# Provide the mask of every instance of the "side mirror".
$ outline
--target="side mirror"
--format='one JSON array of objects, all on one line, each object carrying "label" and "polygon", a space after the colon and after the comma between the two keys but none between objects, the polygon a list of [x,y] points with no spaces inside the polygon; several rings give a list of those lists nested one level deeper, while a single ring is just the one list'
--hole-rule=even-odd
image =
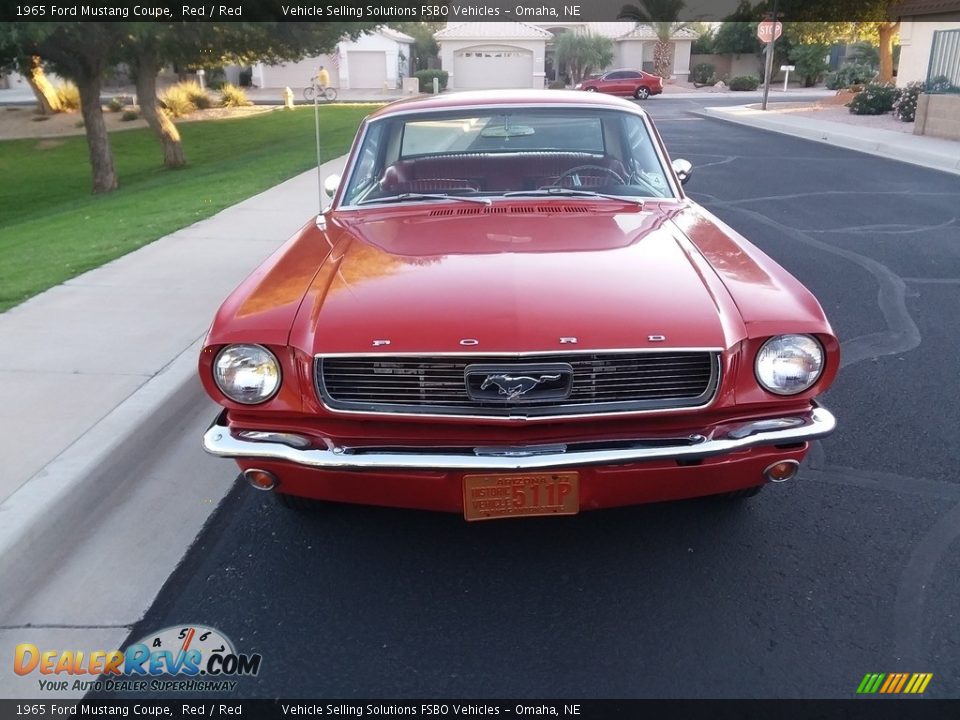
[{"label": "side mirror", "polygon": [[672,168],[676,175],[680,181],[681,185],[685,185],[692,174],[693,167],[691,163],[684,159],[677,159],[672,161]]},{"label": "side mirror", "polygon": [[339,186],[341,180],[341,176],[337,174],[333,174],[326,177],[323,183],[323,191],[329,198],[333,198]]}]

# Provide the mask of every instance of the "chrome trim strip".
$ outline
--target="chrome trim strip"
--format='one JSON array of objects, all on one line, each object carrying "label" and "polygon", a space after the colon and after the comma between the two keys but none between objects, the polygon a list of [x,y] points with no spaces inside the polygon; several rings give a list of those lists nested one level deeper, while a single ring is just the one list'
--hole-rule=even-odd
[{"label": "chrome trim strip", "polygon": [[[469,410],[459,413],[447,413],[423,411],[410,411],[408,405],[397,405],[395,410],[387,406],[383,409],[368,410],[349,409],[331,406],[327,401],[327,394],[321,386],[321,375],[318,371],[319,361],[325,357],[448,357],[509,357],[523,358],[529,356],[591,354],[607,353],[612,354],[650,353],[671,354],[674,349],[647,348],[638,350],[602,350],[540,351],[525,353],[448,352],[444,353],[335,353],[314,355],[313,384],[318,400],[325,410],[333,414],[356,416],[380,416],[388,418],[441,418],[491,420],[511,423],[561,420],[591,417],[612,417],[664,413],[690,412],[709,408],[718,396],[723,376],[723,349],[687,348],[675,349],[681,352],[707,352],[714,353],[712,373],[704,404],[603,410],[601,405],[620,406],[628,403],[641,404],[642,401],[625,401],[558,405],[543,408],[544,413],[522,414],[518,405],[518,414],[512,415],[505,413],[469,414]],[[583,409],[565,414],[545,412],[552,409],[561,411],[579,407]],[[439,406],[425,406],[435,410]]]},{"label": "chrome trim strip", "polygon": [[[226,423],[226,410],[219,415],[203,437],[203,449],[212,455],[228,458],[254,458],[289,462],[308,467],[333,470],[423,470],[518,471],[598,465],[612,465],[655,460],[698,459],[761,446],[800,443],[829,435],[836,427],[836,418],[825,408],[814,406],[810,411],[795,416],[803,419],[803,425],[776,430],[758,431],[741,438],[730,438],[731,430],[721,437],[711,437],[697,443],[666,447],[642,446],[643,440],[637,440],[637,447],[622,447],[623,441],[610,441],[621,445],[612,449],[555,452],[525,456],[515,456],[439,453],[381,452],[361,453],[332,445],[324,449],[300,450],[283,444],[245,441],[234,437]],[[753,425],[755,421],[742,424]]]},{"label": "chrome trim strip", "polygon": [[585,349],[584,348],[531,351],[488,352],[480,350],[470,351],[442,351],[436,352],[421,350],[414,352],[398,352],[387,350],[380,352],[368,352],[319,353],[314,356],[314,360],[325,358],[348,357],[421,357],[425,358],[436,357],[449,357],[492,356],[518,358],[528,356],[550,355],[599,354],[615,354],[652,353],[669,354],[675,352],[709,352],[722,353],[725,348],[717,347],[658,347],[648,348]]}]

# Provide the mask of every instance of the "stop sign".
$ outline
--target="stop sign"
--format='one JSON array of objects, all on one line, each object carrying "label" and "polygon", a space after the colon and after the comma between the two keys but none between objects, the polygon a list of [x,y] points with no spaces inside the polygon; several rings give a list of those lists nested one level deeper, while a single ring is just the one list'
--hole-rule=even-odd
[{"label": "stop sign", "polygon": [[764,43],[773,42],[781,36],[782,32],[782,22],[764,21],[757,26],[757,37]]}]

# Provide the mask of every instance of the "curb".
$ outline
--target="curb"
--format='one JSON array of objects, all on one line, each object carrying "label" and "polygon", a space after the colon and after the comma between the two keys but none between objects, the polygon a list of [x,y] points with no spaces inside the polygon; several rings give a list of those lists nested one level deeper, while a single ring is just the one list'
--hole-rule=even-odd
[{"label": "curb", "polygon": [[815,125],[803,124],[788,120],[752,117],[748,119],[731,113],[730,110],[742,109],[740,105],[722,108],[705,108],[700,111],[690,111],[692,114],[813,141],[911,164],[951,174],[960,174],[960,160],[922,148],[911,148],[895,143],[858,136],[853,125],[849,130],[824,127],[822,123]]},{"label": "curb", "polygon": [[[0,616],[8,620],[33,607],[42,588],[66,568],[61,561],[80,544],[96,535],[98,519],[121,506],[138,478],[119,476],[115,469],[145,454],[153,445],[165,426],[182,415],[203,396],[196,374],[197,360],[203,337],[194,341],[166,366],[117,406],[4,501],[0,506],[0,571],[5,591],[0,598]],[[130,620],[137,619],[146,608],[138,608]],[[152,512],[157,508],[134,508],[135,511]],[[192,536],[181,538],[188,545],[194,540]],[[177,489],[171,486],[170,492],[176,496]]]}]

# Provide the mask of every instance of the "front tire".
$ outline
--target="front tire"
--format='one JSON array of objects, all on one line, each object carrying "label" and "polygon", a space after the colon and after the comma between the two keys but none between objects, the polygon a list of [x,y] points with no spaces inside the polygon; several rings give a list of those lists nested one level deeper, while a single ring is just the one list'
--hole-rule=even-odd
[{"label": "front tire", "polygon": [[304,89],[303,94],[304,99],[308,102],[313,102],[316,90],[314,86],[309,86]]},{"label": "front tire", "polygon": [[645,87],[640,87],[635,90],[634,97],[639,100],[645,100],[649,98],[650,94],[649,90]]},{"label": "front tire", "polygon": [[597,89],[594,87],[588,87],[584,89],[588,92],[597,92]]}]

